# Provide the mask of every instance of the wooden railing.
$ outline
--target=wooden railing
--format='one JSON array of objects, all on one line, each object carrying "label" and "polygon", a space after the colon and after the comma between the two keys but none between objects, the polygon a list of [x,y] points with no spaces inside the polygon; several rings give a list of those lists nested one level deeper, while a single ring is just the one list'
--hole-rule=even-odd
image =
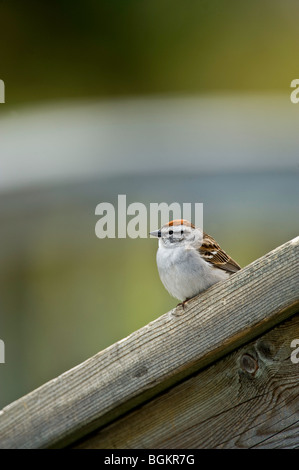
[{"label": "wooden railing", "polygon": [[299,364],[291,360],[291,342],[299,336],[299,268],[299,236],[252,263],[223,282],[217,284],[187,303],[184,308],[177,307],[139,330],[6,407],[0,413],[0,448],[76,447],[81,448],[143,448],[292,447],[299,446]]}]

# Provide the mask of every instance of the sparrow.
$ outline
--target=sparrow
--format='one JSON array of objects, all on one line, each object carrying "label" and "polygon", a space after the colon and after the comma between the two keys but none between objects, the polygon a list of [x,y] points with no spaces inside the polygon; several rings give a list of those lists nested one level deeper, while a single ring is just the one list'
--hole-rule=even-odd
[{"label": "sparrow", "polygon": [[217,282],[227,279],[241,268],[232,258],[223,251],[219,245],[212,237],[201,230],[188,221],[183,219],[179,219],[171,221],[163,226],[158,230],[149,233],[150,235],[159,238],[159,244],[156,258],[159,275],[164,286],[171,295],[181,301],[180,305],[184,306],[187,301],[198,294],[204,291]]}]

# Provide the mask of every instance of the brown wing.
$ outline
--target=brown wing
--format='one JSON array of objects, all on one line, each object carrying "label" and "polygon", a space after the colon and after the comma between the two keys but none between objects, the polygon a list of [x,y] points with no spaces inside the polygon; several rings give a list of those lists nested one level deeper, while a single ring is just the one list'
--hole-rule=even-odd
[{"label": "brown wing", "polygon": [[206,261],[210,263],[217,268],[222,269],[230,273],[234,273],[242,268],[228,255],[224,252],[216,241],[212,237],[205,233],[203,233],[203,241],[201,245],[198,250],[200,254]]}]

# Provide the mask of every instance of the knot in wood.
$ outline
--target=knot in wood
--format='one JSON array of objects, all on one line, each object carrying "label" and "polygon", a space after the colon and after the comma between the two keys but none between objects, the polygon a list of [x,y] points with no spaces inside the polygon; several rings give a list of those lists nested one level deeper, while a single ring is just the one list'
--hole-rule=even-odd
[{"label": "knot in wood", "polygon": [[275,346],[272,342],[265,340],[259,340],[257,343],[257,349],[258,353],[266,359],[271,360],[275,360]]},{"label": "knot in wood", "polygon": [[255,374],[259,367],[258,364],[257,360],[249,354],[248,355],[247,353],[242,355],[240,363],[241,367],[243,370],[251,375],[255,375]]},{"label": "knot in wood", "polygon": [[138,378],[146,374],[147,374],[148,370],[149,369],[145,366],[140,366],[134,371],[133,376],[134,377]]}]

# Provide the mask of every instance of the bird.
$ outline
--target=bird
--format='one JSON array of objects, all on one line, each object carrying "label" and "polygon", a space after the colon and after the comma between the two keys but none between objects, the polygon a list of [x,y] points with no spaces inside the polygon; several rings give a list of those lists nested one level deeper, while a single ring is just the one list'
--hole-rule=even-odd
[{"label": "bird", "polygon": [[180,301],[180,305],[184,307],[186,302],[200,293],[204,291],[216,283],[229,278],[233,274],[241,269],[238,263],[231,258],[219,245],[211,236],[201,230],[185,219],[177,219],[169,222],[164,225],[158,230],[150,232],[150,235],[159,239],[159,243],[156,258],[159,275],[162,282],[169,294]]}]

